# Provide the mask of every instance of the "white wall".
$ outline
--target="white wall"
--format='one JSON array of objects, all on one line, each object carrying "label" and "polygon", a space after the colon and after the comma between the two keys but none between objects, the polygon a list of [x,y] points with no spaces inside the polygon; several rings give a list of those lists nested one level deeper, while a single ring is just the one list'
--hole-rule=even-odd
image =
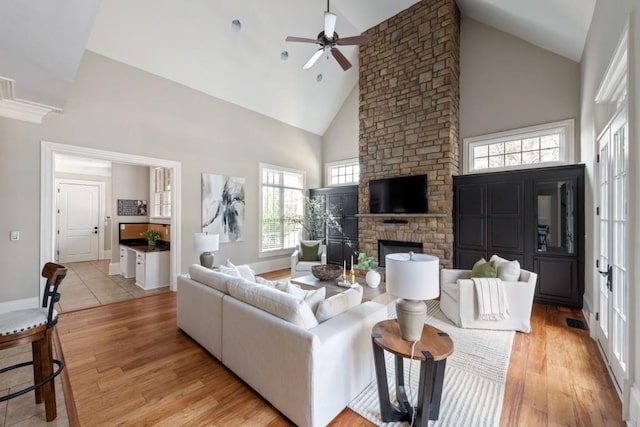
[{"label": "white wall", "polygon": [[640,139],[640,108],[636,105],[640,97],[640,77],[637,72],[640,68],[640,18],[637,0],[622,0],[614,2],[597,0],[581,64],[581,161],[586,164],[587,185],[586,190],[586,204],[592,208],[586,210],[587,225],[586,286],[585,300],[589,301],[593,310],[597,312],[597,283],[594,262],[597,252],[598,239],[593,206],[597,201],[595,193],[596,183],[596,138],[606,119],[606,109],[601,110],[595,106],[594,98],[631,13],[634,13],[631,23],[632,48],[629,54],[630,91],[629,96],[629,143],[630,197],[628,202],[629,210],[629,244],[631,248],[629,263],[629,316],[630,328],[629,335],[630,357],[629,372],[631,385],[636,392],[629,402],[629,389],[625,390],[624,406],[629,409],[629,418],[640,424],[640,341],[638,337],[640,333],[640,289],[638,268],[640,264],[640,216],[637,193],[634,189],[640,188],[640,150],[638,146]]},{"label": "white wall", "polygon": [[[306,170],[308,187],[319,187],[321,174],[321,141],[320,137],[115,61],[86,51],[63,114],[48,114],[41,125],[0,118],[0,198],[5,208],[0,211],[0,223],[4,228],[0,233],[0,264],[4,275],[0,285],[0,302],[37,297],[39,284],[40,164],[40,145],[42,140],[53,142],[178,161],[182,164],[182,201],[182,224],[182,272],[198,259],[193,247],[193,233],[199,232],[201,190],[200,175],[204,172],[246,177],[246,216],[244,241],[222,244],[216,259],[231,258],[235,263],[258,262],[258,162]],[[21,240],[12,243],[8,237],[10,230],[21,231]]]},{"label": "white wall", "polygon": [[579,120],[580,68],[578,63],[540,48],[525,41],[463,16],[461,20],[460,89],[460,126],[459,133],[461,143],[463,138],[571,118],[576,119],[576,128]]}]

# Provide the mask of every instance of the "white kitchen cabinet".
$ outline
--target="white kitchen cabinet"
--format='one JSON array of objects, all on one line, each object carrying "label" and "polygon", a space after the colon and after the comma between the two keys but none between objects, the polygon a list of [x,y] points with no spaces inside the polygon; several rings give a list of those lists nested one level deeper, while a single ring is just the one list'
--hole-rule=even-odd
[{"label": "white kitchen cabinet", "polygon": [[170,251],[160,251],[146,252],[135,250],[135,268],[136,284],[144,289],[152,289],[167,286],[169,286],[170,276],[169,269]]},{"label": "white kitchen cabinet", "polygon": [[136,272],[136,261],[135,252],[128,247],[120,244],[120,274],[125,278],[131,278],[135,276]]}]

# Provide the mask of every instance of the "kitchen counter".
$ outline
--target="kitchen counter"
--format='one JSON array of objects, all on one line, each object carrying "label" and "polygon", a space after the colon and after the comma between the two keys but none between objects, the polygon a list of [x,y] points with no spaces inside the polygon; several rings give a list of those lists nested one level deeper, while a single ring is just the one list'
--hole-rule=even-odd
[{"label": "kitchen counter", "polygon": [[170,242],[158,241],[154,247],[151,247],[147,244],[145,239],[124,239],[119,242],[119,244],[140,252],[157,252],[170,251]]}]

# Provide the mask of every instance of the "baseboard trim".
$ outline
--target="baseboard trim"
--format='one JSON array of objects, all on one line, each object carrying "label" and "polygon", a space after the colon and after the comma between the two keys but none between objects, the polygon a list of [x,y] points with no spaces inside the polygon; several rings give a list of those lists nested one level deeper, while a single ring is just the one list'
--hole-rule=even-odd
[{"label": "baseboard trim", "polygon": [[23,299],[4,302],[0,302],[0,313],[6,313],[6,312],[18,310],[30,308],[35,308],[39,306],[40,301],[38,297],[29,298]]},{"label": "baseboard trim", "polygon": [[249,264],[254,271],[258,274],[279,270],[287,268],[290,268],[290,256],[280,258],[252,263]]},{"label": "baseboard trim", "polygon": [[640,384],[636,383],[631,388],[631,392],[629,410],[629,418],[626,424],[630,427],[635,427],[640,426]]},{"label": "baseboard trim", "polygon": [[108,274],[111,275],[115,275],[120,274],[120,263],[110,263],[109,266],[109,270]]}]

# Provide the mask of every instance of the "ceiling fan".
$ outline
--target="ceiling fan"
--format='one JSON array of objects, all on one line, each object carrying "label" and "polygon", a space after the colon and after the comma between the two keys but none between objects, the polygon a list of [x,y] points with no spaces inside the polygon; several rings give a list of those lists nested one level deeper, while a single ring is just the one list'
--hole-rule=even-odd
[{"label": "ceiling fan", "polygon": [[341,38],[338,35],[335,31],[336,15],[330,12],[329,4],[329,0],[327,0],[327,11],[324,12],[324,30],[319,33],[316,39],[288,36],[285,41],[311,43],[318,44],[320,47],[304,65],[303,69],[310,69],[325,52],[328,58],[329,51],[345,72],[347,70],[353,66],[346,57],[337,49],[336,45],[358,45],[367,44],[369,40],[369,36],[363,35]]}]

